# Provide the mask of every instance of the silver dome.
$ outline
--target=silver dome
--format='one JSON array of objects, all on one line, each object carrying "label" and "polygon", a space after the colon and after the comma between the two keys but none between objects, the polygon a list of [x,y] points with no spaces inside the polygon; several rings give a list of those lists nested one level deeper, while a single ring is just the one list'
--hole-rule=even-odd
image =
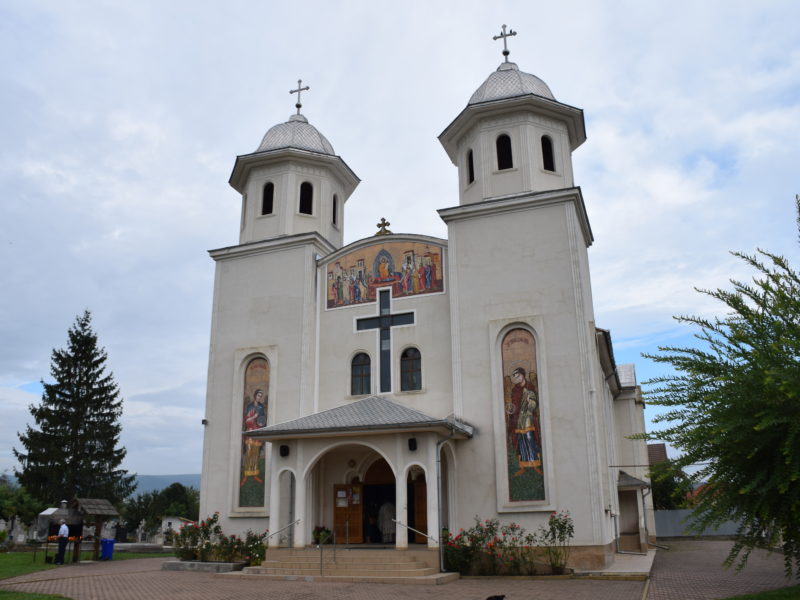
[{"label": "silver dome", "polygon": [[546,83],[534,75],[526,73],[520,71],[514,62],[504,62],[497,68],[473,94],[469,100],[468,105],[531,94],[554,100],[554,96]]},{"label": "silver dome", "polygon": [[261,152],[286,148],[292,148],[304,150],[330,155],[335,155],[334,149],[330,143],[314,126],[309,124],[307,119],[302,114],[296,114],[291,116],[287,122],[276,125],[269,129],[263,138],[256,152]]}]

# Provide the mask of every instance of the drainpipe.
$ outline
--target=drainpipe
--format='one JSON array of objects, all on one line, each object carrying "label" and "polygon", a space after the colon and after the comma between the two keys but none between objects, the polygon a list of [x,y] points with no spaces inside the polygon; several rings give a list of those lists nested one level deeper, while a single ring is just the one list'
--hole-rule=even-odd
[{"label": "drainpipe", "polygon": [[439,560],[440,572],[445,572],[444,557],[444,548],[441,533],[443,516],[442,495],[441,449],[445,443],[453,437],[455,431],[451,428],[448,437],[437,441],[436,448],[436,478],[438,489],[437,500],[438,498],[438,510],[439,532],[436,533],[439,540]]},{"label": "drainpipe", "polygon": [[649,546],[653,546],[660,549],[666,550],[670,549],[666,546],[661,545],[649,542],[649,532],[647,524],[646,509],[646,505],[645,500],[647,496],[651,494],[651,489],[647,488],[645,493],[643,490],[642,499],[643,515],[645,515],[644,523],[647,542]]}]

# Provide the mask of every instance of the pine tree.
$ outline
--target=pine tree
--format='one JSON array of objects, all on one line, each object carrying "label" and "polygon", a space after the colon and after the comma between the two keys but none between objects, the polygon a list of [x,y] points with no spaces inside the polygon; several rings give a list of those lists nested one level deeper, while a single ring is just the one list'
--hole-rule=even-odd
[{"label": "pine tree", "polygon": [[134,476],[119,468],[126,454],[125,448],[118,446],[121,427],[122,400],[112,374],[105,374],[106,351],[98,345],[97,337],[91,327],[91,314],[87,309],[69,330],[67,349],[52,350],[51,375],[55,383],[42,383],[44,390],[41,404],[28,407],[35,421],[35,428],[28,425],[24,433],[17,433],[25,451],[13,450],[22,468],[14,473],[23,487],[35,498],[52,506],[62,499],[78,497],[103,498],[117,504],[135,490]]}]

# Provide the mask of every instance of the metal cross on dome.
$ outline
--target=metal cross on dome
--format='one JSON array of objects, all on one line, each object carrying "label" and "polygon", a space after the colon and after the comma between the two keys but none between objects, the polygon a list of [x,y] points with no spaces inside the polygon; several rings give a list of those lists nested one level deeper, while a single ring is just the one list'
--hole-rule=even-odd
[{"label": "metal cross on dome", "polygon": [[308,86],[302,87],[302,81],[300,78],[298,81],[298,85],[297,89],[288,91],[291,94],[297,93],[297,101],[296,105],[298,115],[300,114],[300,110],[302,106],[300,99],[301,92],[309,90],[311,88]]},{"label": "metal cross on dome", "polygon": [[503,39],[504,49],[502,53],[505,58],[505,62],[509,62],[508,57],[510,53],[507,47],[507,38],[513,36],[517,35],[517,32],[510,29],[506,34],[506,24],[502,24],[502,33],[496,36],[493,36],[493,40]]}]

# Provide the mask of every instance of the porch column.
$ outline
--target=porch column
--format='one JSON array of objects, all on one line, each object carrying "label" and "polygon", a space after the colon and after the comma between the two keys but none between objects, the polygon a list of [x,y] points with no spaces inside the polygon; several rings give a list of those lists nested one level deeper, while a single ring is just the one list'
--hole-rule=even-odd
[{"label": "porch column", "polygon": [[306,477],[298,469],[299,473],[295,481],[295,513],[294,511],[295,520],[300,520],[295,527],[294,544],[294,548],[305,548],[307,541],[306,533],[307,529],[307,514],[306,510],[307,506],[306,499],[308,482]]},{"label": "porch column", "polygon": [[[271,463],[270,468],[270,489],[269,512],[269,526],[270,532],[277,532],[282,526],[279,519],[280,511],[280,487],[279,485],[280,475],[275,465]],[[268,542],[269,548],[279,548],[281,534],[271,536]]]},{"label": "porch column", "polygon": [[395,484],[396,492],[395,504],[396,510],[396,519],[398,523],[396,523],[395,544],[396,548],[403,549],[408,549],[408,530],[399,523],[407,524],[408,520],[407,493],[407,486],[406,475],[403,464],[401,462],[398,466],[398,471]]},{"label": "porch column", "polygon": [[436,456],[437,446],[436,435],[428,435],[426,440],[427,454],[426,466],[427,470],[426,479],[427,503],[426,507],[427,517],[427,534],[435,539],[428,538],[427,542],[428,548],[439,548],[438,542],[441,535],[441,529],[439,521],[439,482],[437,478]]}]

